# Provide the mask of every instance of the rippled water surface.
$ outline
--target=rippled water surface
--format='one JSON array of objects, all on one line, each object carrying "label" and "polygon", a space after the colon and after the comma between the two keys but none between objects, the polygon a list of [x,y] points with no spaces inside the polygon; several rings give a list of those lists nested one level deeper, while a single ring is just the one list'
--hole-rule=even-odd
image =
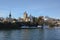
[{"label": "rippled water surface", "polygon": [[48,29],[26,29],[14,30],[0,30],[0,40],[60,40],[60,28],[50,28]]}]

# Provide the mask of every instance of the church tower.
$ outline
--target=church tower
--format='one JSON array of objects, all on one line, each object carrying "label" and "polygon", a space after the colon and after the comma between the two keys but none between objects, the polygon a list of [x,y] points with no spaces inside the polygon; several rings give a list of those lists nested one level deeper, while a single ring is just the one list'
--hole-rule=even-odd
[{"label": "church tower", "polygon": [[23,17],[24,15],[24,19],[25,21],[28,17],[28,15],[26,11],[25,10]]},{"label": "church tower", "polygon": [[9,17],[9,22],[12,22],[11,13],[11,12],[10,10]]},{"label": "church tower", "polygon": [[29,21],[29,18],[27,12],[25,10],[23,17],[24,15],[24,20],[25,22]]},{"label": "church tower", "polygon": [[28,17],[28,15],[26,11],[24,13],[24,19]]},{"label": "church tower", "polygon": [[9,18],[11,18],[11,13],[10,11]]}]

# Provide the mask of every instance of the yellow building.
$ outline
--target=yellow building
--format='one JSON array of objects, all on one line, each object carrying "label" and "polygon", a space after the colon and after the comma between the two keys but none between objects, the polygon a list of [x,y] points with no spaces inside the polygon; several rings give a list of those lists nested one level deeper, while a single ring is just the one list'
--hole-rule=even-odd
[{"label": "yellow building", "polygon": [[25,22],[28,22],[30,20],[26,11],[25,11],[23,16],[25,17],[23,18]]}]

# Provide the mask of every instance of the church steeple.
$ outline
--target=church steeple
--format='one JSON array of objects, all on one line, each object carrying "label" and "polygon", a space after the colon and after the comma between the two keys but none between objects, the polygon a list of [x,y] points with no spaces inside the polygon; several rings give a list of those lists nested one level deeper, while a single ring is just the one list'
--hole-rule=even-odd
[{"label": "church steeple", "polygon": [[10,10],[9,17],[10,19],[11,17],[11,12]]},{"label": "church steeple", "polygon": [[25,10],[24,14],[24,18],[27,18],[28,16],[27,12]]},{"label": "church steeple", "polygon": [[11,13],[11,12],[10,10],[9,17],[9,22],[12,22]]}]

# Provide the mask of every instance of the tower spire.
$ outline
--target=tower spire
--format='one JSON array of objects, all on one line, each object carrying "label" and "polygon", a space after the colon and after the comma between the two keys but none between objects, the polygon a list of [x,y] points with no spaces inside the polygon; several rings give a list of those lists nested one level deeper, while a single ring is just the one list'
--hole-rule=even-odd
[{"label": "tower spire", "polygon": [[11,17],[11,12],[10,10],[9,17],[10,19]]}]

